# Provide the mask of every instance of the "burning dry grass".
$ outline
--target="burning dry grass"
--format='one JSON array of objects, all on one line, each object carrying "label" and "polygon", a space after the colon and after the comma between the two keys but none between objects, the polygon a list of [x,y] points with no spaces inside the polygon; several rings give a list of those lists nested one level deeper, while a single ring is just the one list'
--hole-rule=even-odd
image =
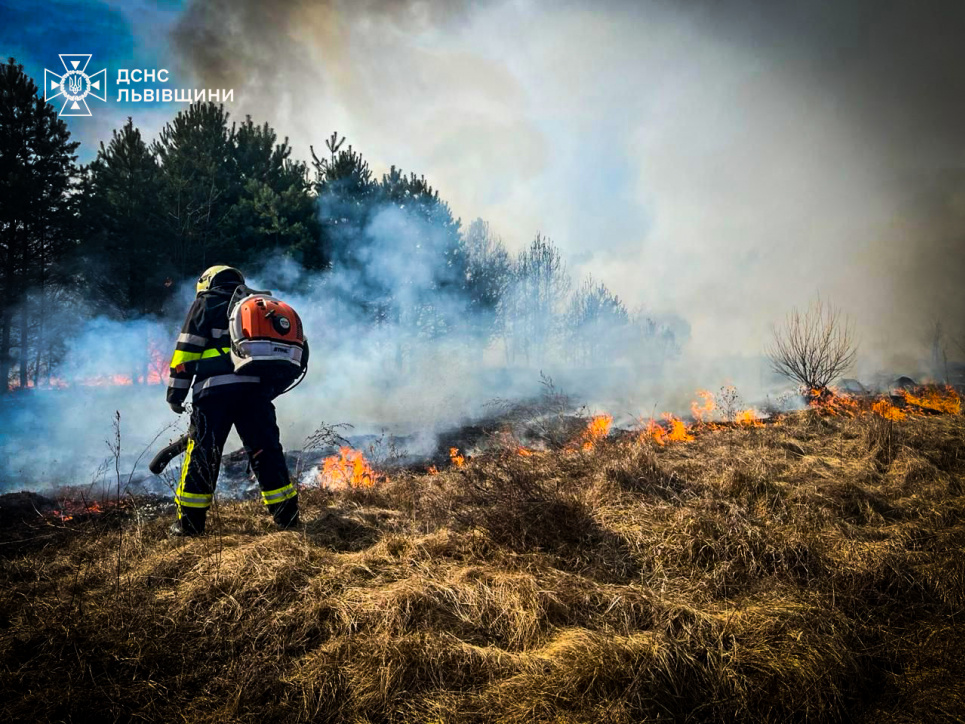
[{"label": "burning dry grass", "polygon": [[374,486],[381,476],[374,470],[366,459],[363,452],[347,446],[341,446],[338,454],[327,457],[322,463],[321,469],[317,472],[317,485],[327,490],[341,490],[347,488],[366,488]]},{"label": "burning dry grass", "polygon": [[63,525],[47,547],[0,554],[0,681],[0,720],[132,719],[209,721],[552,722],[891,720],[953,720],[965,707],[962,607],[965,603],[965,420],[953,415],[829,417],[812,410],[763,427],[734,425],[683,444],[663,444],[637,434],[583,439],[572,449],[474,456],[431,475],[399,474],[368,487],[303,492],[305,526],[301,532],[275,532],[254,503],[221,503],[210,534],[202,540],[167,541],[164,519],[140,523],[107,514]]}]

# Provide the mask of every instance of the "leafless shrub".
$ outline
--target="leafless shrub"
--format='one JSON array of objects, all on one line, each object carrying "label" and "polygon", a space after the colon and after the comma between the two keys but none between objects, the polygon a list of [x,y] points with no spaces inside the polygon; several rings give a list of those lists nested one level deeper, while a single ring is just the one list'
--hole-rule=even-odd
[{"label": "leafless shrub", "polygon": [[314,431],[306,438],[298,458],[294,475],[297,480],[301,476],[304,453],[350,445],[349,441],[340,432],[350,430],[354,427],[347,423],[328,424],[321,421]]},{"label": "leafless shrub", "polygon": [[808,390],[824,390],[854,362],[857,348],[852,320],[841,314],[839,309],[819,298],[803,313],[795,308],[787,316],[782,326],[774,328],[772,343],[765,349],[773,369],[780,374],[802,385]]},{"label": "leafless shrub", "polygon": [[318,426],[307,438],[303,446],[303,450],[310,451],[323,449],[329,447],[336,447],[350,444],[349,441],[342,435],[340,431],[345,430],[349,430],[354,427],[347,423],[328,424],[321,422]]},{"label": "leafless shrub", "polygon": [[736,387],[732,385],[727,385],[722,387],[717,395],[715,395],[715,401],[717,406],[726,421],[734,421],[737,415],[743,408],[743,402]]}]

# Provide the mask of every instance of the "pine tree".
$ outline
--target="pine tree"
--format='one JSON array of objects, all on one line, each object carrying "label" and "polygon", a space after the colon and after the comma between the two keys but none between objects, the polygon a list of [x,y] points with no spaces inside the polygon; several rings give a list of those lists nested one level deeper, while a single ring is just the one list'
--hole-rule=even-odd
[{"label": "pine tree", "polygon": [[321,269],[327,265],[328,260],[318,238],[320,232],[316,204],[311,191],[306,164],[290,160],[291,149],[287,139],[277,144],[277,136],[267,123],[257,127],[249,117],[236,129],[232,127],[234,162],[240,184],[238,199],[226,218],[225,233],[235,239],[240,253],[238,263],[269,260],[277,253],[286,253],[308,269]]},{"label": "pine tree", "polygon": [[344,269],[359,270],[366,264],[361,246],[363,231],[369,220],[372,208],[375,203],[378,190],[367,162],[350,146],[344,150],[345,137],[340,139],[336,132],[325,142],[329,153],[328,158],[320,158],[315,154],[314,147],[310,147],[315,172],[314,189],[317,197],[319,213],[321,220],[321,244],[334,264]]},{"label": "pine tree", "polygon": [[45,329],[59,263],[72,246],[77,232],[75,204],[71,189],[77,175],[75,150],[80,143],[72,142],[65,123],[59,119],[55,108],[40,97],[35,83],[24,72],[23,67],[10,58],[8,63],[0,66],[0,292],[4,299],[0,320],[0,393],[8,389],[15,333],[20,387],[28,385],[31,343],[36,353],[34,379],[38,378],[47,346]]},{"label": "pine tree", "polygon": [[460,221],[454,218],[448,205],[428,183],[423,176],[406,175],[393,166],[388,174],[383,175],[378,188],[378,207],[367,237],[393,265],[394,303],[401,323],[409,333],[422,338],[435,338],[465,327],[469,305],[467,293],[468,261],[460,233]]},{"label": "pine tree", "polygon": [[291,161],[288,139],[278,144],[276,132],[266,123],[258,127],[248,116],[244,123],[228,125],[229,115],[222,105],[195,103],[165,126],[152,148],[161,168],[161,196],[168,239],[168,253],[174,262],[178,278],[192,277],[208,266],[222,263],[244,267],[264,265],[280,252],[315,270],[326,267],[328,260],[318,240],[320,231],[306,163]]},{"label": "pine tree", "polygon": [[226,219],[239,197],[243,182],[237,171],[233,129],[228,127],[228,114],[222,105],[197,102],[181,112],[163,128],[152,148],[162,170],[161,198],[165,224],[170,246],[169,250],[178,278],[192,277],[208,266],[219,263],[236,263],[241,253],[236,239],[227,232]]},{"label": "pine tree", "polygon": [[161,215],[157,202],[161,189],[160,169],[151,151],[130,118],[120,131],[115,130],[108,146],[101,143],[97,158],[90,164],[82,205],[86,236],[84,260],[94,288],[107,308],[122,319],[160,313],[176,272],[168,251],[165,237],[161,231]]}]

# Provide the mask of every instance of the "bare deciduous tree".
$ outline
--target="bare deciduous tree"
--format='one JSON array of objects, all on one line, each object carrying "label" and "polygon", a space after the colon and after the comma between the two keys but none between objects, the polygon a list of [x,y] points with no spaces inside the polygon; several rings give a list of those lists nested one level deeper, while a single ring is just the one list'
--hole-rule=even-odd
[{"label": "bare deciduous tree", "polygon": [[629,314],[624,303],[601,282],[596,282],[590,274],[582,283],[571,298],[565,321],[567,354],[577,363],[584,366],[611,363],[618,355],[626,336]]},{"label": "bare deciduous tree", "polygon": [[528,365],[542,365],[552,349],[560,340],[563,322],[562,312],[571,283],[561,251],[549,238],[539,233],[527,248],[519,253],[513,265],[512,278],[506,293],[501,300],[502,333],[506,341],[507,362],[515,363],[519,360]]},{"label": "bare deciduous tree", "polygon": [[796,308],[790,312],[781,326],[774,328],[772,343],[765,349],[773,369],[788,378],[798,382],[810,391],[822,391],[854,362],[857,349],[852,321],[841,314],[840,310],[818,298],[803,314]]}]

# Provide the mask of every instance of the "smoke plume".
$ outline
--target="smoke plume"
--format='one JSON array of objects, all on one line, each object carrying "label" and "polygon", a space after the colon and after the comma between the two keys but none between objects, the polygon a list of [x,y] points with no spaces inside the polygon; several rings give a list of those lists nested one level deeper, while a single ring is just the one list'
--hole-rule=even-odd
[{"label": "smoke plume", "polygon": [[936,318],[958,327],[965,305],[963,235],[965,72],[965,5],[948,1],[918,4],[889,0],[718,3],[493,1],[489,2],[238,2],[195,0],[174,35],[186,63],[207,85],[237,88],[238,110],[268,119],[303,148],[337,127],[377,166],[395,163],[426,174],[464,217],[484,216],[510,244],[524,245],[537,228],[549,233],[579,267],[605,280],[629,303],[686,314],[701,355],[754,355],[785,310],[822,293],[857,318],[867,370],[914,365],[924,329]]}]

